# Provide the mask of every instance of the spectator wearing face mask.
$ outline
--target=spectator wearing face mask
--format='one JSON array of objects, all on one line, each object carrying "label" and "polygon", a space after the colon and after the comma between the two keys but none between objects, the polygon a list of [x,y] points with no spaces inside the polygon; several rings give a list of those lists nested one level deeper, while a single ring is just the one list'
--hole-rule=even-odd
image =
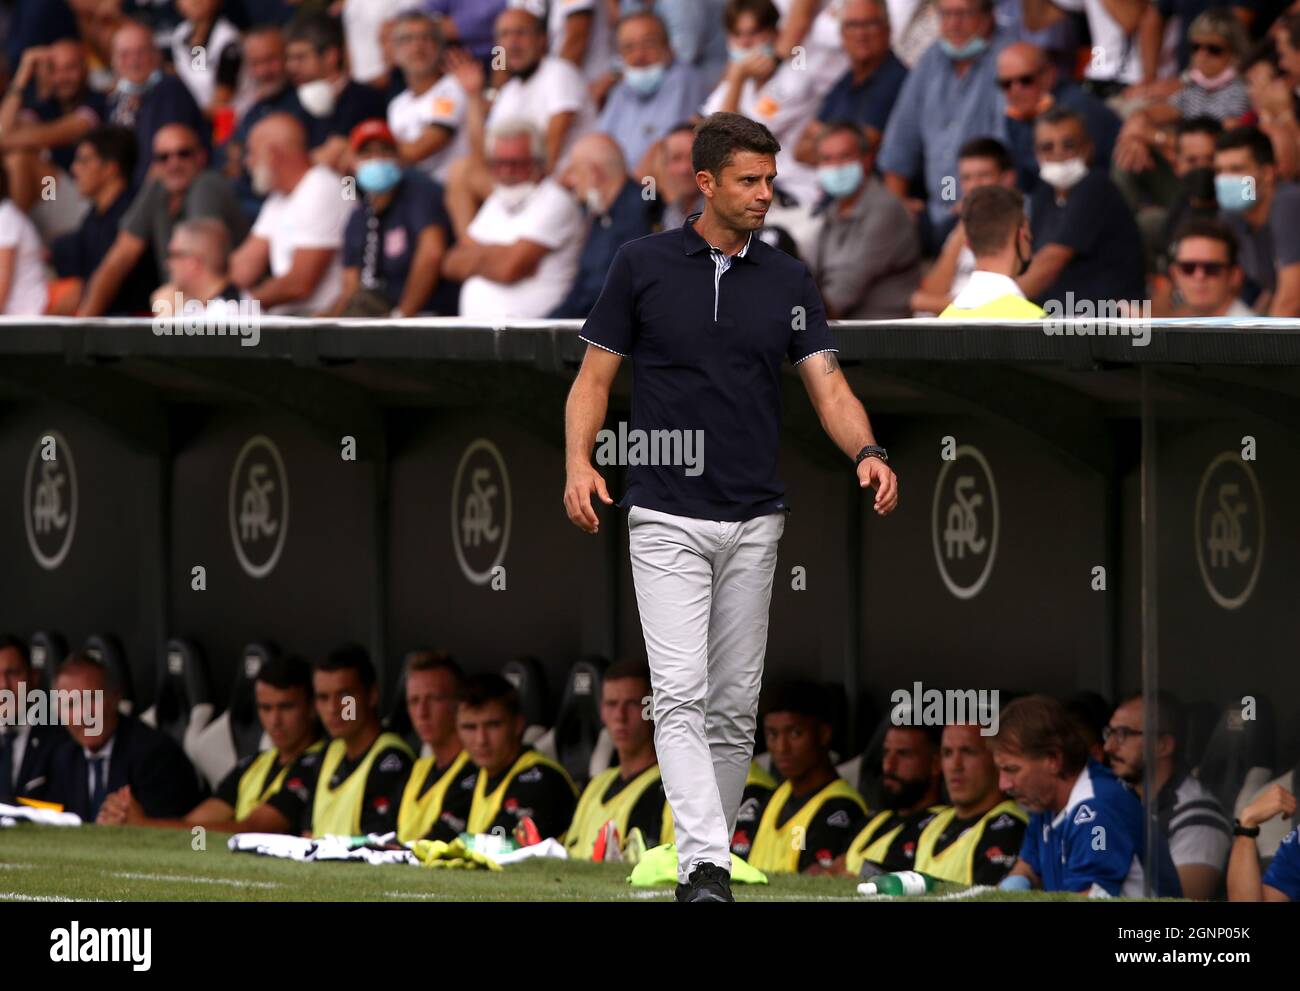
[{"label": "spectator wearing face mask", "polygon": [[1128,206],[1109,177],[1091,168],[1092,145],[1081,116],[1060,106],[1041,116],[1036,123],[1035,138],[1040,178],[1030,201],[1031,231],[1036,250],[1028,269],[1017,280],[1027,297],[1041,303],[1050,299],[1064,306],[1068,316],[1072,301],[1140,300],[1146,294],[1140,235]]},{"label": "spectator wearing face mask", "polygon": [[873,174],[876,139],[848,121],[831,124],[817,141],[818,179],[826,197],[817,208],[824,218],[815,243],[810,263],[830,319],[881,319],[911,316],[909,300],[920,279],[920,245],[916,230],[903,204]]},{"label": "spectator wearing face mask", "polygon": [[1300,188],[1278,179],[1271,141],[1254,127],[1240,127],[1222,134],[1217,141],[1214,161],[1216,197],[1221,211],[1220,216],[1237,237],[1246,285],[1244,296],[1256,312],[1279,317],[1300,316],[1300,222]]}]

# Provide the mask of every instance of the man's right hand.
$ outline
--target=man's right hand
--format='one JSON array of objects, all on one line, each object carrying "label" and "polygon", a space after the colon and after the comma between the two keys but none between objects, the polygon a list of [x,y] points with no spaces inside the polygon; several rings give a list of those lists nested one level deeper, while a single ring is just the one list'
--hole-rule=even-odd
[{"label": "man's right hand", "polygon": [[1294,817],[1297,805],[1296,797],[1279,783],[1274,783],[1248,805],[1242,812],[1239,818],[1242,825],[1248,828],[1253,828],[1271,819],[1280,813],[1286,818]]},{"label": "man's right hand", "polygon": [[594,491],[607,506],[613,504],[604,480],[589,463],[587,464],[570,466],[567,473],[564,497],[564,503],[568,517],[575,526],[588,533],[598,533],[599,521],[590,497]]}]

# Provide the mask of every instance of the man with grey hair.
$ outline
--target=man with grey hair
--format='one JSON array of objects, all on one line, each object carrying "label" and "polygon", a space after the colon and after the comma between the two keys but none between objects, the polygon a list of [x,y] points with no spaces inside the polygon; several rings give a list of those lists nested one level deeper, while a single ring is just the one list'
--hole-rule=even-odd
[{"label": "man with grey hair", "polygon": [[463,284],[459,303],[461,316],[531,318],[545,317],[563,299],[573,280],[582,244],[583,226],[581,214],[575,200],[543,171],[545,151],[541,132],[526,119],[503,119],[489,133],[486,143],[493,187],[464,234],[443,258],[442,275]]},{"label": "man with grey hair", "polygon": [[206,306],[215,301],[239,301],[241,291],[229,280],[228,267],[230,240],[226,227],[215,218],[198,218],[177,224],[168,247],[167,262],[170,280],[152,295],[154,315],[164,316],[180,314],[188,300],[194,300]]}]

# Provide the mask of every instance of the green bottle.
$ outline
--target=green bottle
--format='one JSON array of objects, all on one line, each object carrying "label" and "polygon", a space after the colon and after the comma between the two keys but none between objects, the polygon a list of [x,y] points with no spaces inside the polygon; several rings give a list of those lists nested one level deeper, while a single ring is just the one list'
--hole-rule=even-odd
[{"label": "green bottle", "polygon": [[862,895],[914,896],[935,892],[942,882],[932,876],[916,871],[900,871],[877,875],[857,886],[857,892]]}]

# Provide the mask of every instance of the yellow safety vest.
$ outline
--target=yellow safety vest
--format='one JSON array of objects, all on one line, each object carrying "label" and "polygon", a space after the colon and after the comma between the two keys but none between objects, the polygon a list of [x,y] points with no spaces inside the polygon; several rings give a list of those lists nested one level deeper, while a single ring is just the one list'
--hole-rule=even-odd
[{"label": "yellow safety vest", "polygon": [[[516,760],[502,780],[489,795],[486,789],[488,775],[486,769],[480,768],[477,779],[467,827],[469,833],[482,833],[488,830],[498,815],[508,787],[520,773],[536,765],[547,766],[560,773],[576,798],[578,791],[567,771],[559,764],[535,750],[524,750]],[[562,834],[556,838],[563,844],[566,835]]]},{"label": "yellow safety vest", "polygon": [[[292,762],[285,764],[272,779],[272,771],[279,759],[279,751],[274,747],[258,754],[241,776],[238,785],[235,812],[235,820],[243,820],[257,807],[279,791],[282,787]],[[324,746],[324,740],[317,740],[304,752],[311,753],[320,751]]]},{"label": "yellow safety vest", "polygon": [[409,843],[425,838],[441,815],[447,792],[469,761],[468,751],[462,750],[434,785],[421,796],[421,790],[428,776],[435,768],[436,757],[422,758],[416,761],[403,793],[397,821],[398,842]]},{"label": "yellow safety vest", "polygon": [[813,818],[827,801],[838,798],[851,799],[866,814],[866,805],[855,789],[842,779],[836,778],[814,795],[783,826],[778,826],[780,813],[792,794],[792,784],[787,780],[773,794],[764,811],[751,848],[748,862],[759,870],[767,872],[797,872],[803,844],[795,841],[795,831],[799,830],[799,839],[803,838]]},{"label": "yellow safety vest", "polygon": [[337,788],[330,788],[330,781],[346,754],[346,743],[340,739],[332,740],[326,750],[316,785],[312,816],[312,835],[318,837],[329,835],[355,836],[361,833],[360,823],[366,785],[371,768],[381,754],[390,750],[397,750],[409,757],[414,757],[408,745],[397,734],[385,732],[378,736],[361,762]]},{"label": "yellow safety vest", "polygon": [[989,301],[979,306],[968,308],[958,308],[950,304],[939,315],[941,319],[993,319],[1024,320],[1042,319],[1047,315],[1043,309],[1030,301],[1018,296],[1009,294]]},{"label": "yellow safety vest", "polygon": [[935,877],[969,885],[973,884],[974,853],[987,825],[1001,815],[1009,815],[1026,824],[1028,817],[1024,810],[1012,800],[1005,800],[990,810],[942,851],[936,854],[934,848],[937,841],[956,815],[956,809],[950,807],[937,814],[920,833],[915,856],[914,869]]},{"label": "yellow safety vest", "polygon": [[620,838],[625,840],[628,832],[628,821],[633,808],[649,788],[653,787],[661,778],[659,767],[656,762],[645,769],[606,803],[601,798],[620,774],[618,766],[610,768],[595,777],[584,790],[567,833],[565,844],[571,858],[586,860],[591,859],[597,838],[605,823],[614,819]]},{"label": "yellow safety vest", "polygon": [[[777,787],[776,781],[771,774],[752,761],[748,768],[746,781],[744,787],[749,788],[755,786],[762,787],[770,791]],[[666,802],[661,834],[660,844],[675,843],[675,829],[671,809]]]},{"label": "yellow safety vest", "polygon": [[[883,862],[895,840],[901,832],[905,823],[901,820],[893,827],[878,837],[874,835],[894,813],[887,810],[876,815],[863,829],[854,840],[846,853],[845,864],[847,870],[854,875],[859,873],[864,862],[868,860],[879,864]],[[936,813],[943,810],[943,806],[932,806],[928,811]]]}]

